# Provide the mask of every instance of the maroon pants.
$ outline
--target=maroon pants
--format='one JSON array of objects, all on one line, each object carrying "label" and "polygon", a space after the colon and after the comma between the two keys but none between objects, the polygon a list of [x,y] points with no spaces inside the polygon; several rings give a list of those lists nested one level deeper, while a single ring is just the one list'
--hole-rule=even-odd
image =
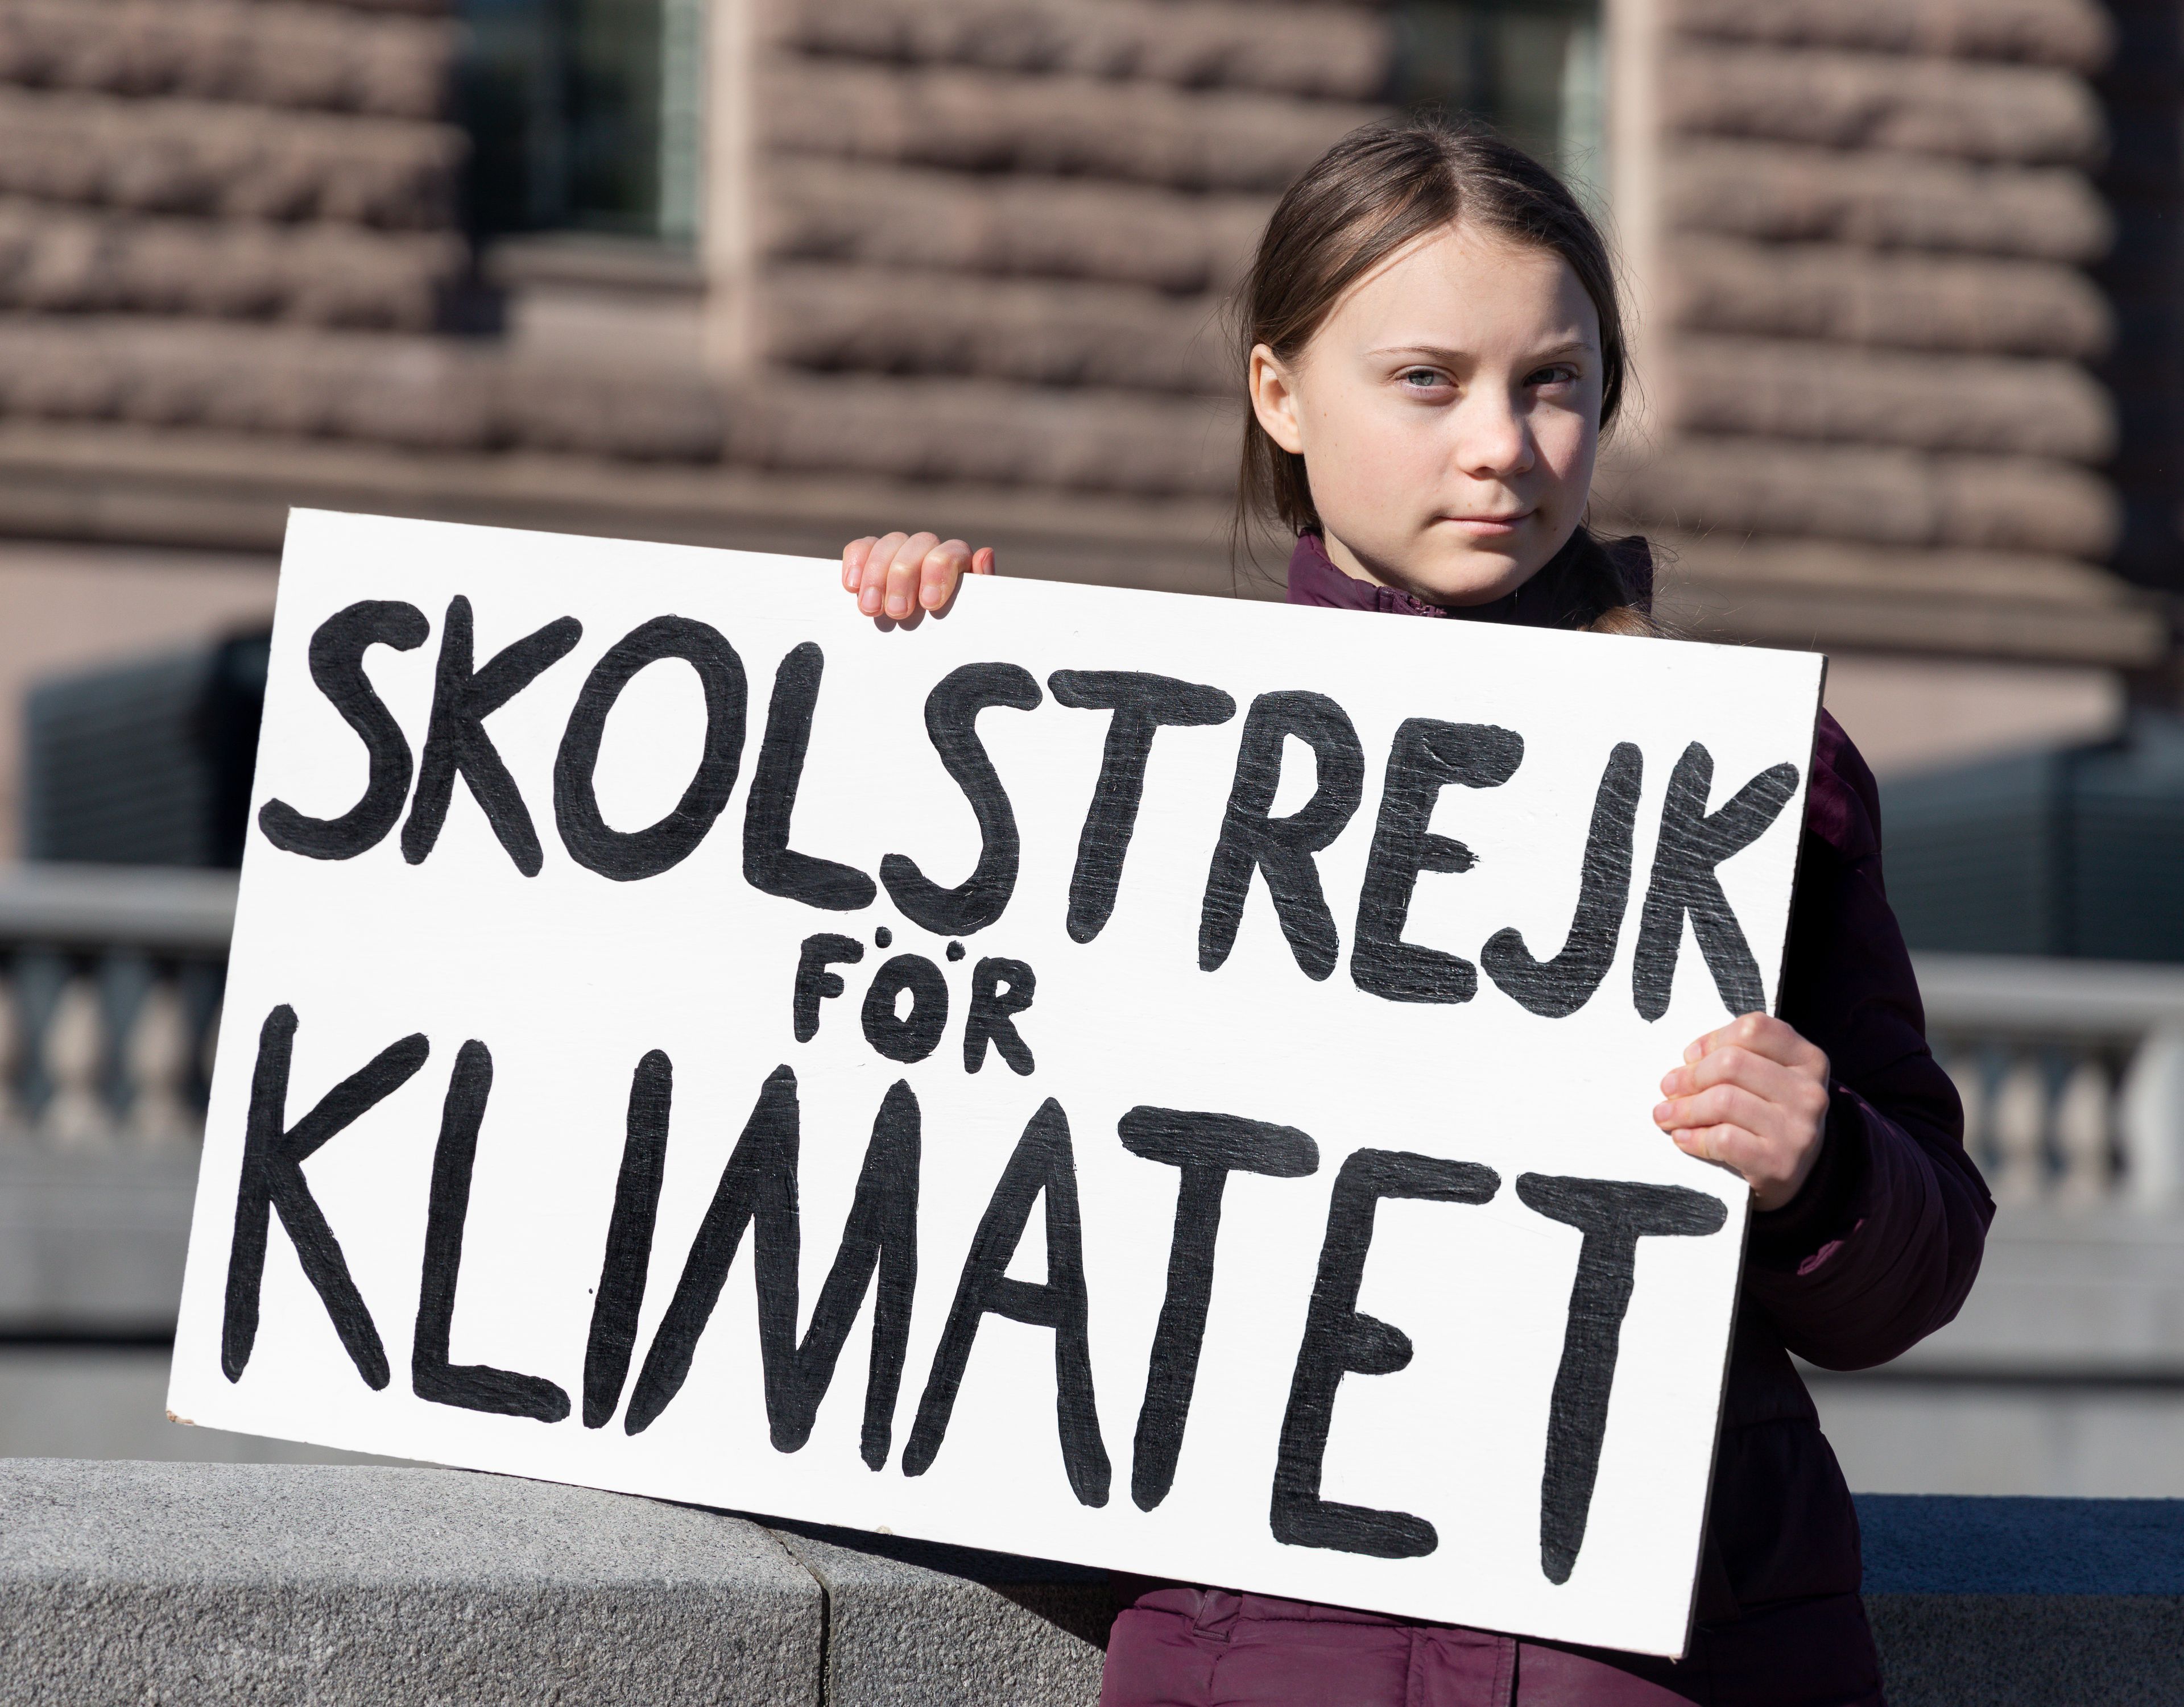
[{"label": "maroon pants", "polygon": [[1782,1604],[1724,1625],[1700,1626],[1682,1662],[1557,1646],[1456,1627],[1410,1625],[1373,1615],[1226,1591],[1170,1587],[1147,1593],[1119,1616],[1111,1633],[1100,1707],[1882,1707],[1877,1660],[1861,1603],[1852,1594]]}]

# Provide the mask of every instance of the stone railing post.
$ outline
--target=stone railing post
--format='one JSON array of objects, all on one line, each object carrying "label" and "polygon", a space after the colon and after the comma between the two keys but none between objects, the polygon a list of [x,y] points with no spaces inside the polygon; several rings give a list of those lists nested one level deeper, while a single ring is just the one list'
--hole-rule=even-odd
[{"label": "stone railing post", "polygon": [[2131,1206],[2144,1212],[2167,1212],[2184,1199],[2184,1021],[2173,1021],[2149,1033],[2135,1054],[2125,1078],[2120,1098],[2120,1135],[2126,1163],[2126,1194]]}]

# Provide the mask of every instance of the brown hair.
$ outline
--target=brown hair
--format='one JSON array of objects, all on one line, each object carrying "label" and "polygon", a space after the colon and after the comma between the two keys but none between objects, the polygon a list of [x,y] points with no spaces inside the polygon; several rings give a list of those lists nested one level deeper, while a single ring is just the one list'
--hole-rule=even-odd
[{"label": "brown hair", "polygon": [[[1603,363],[1601,430],[1610,428],[1621,406],[1627,378],[1626,344],[1613,264],[1598,228],[1555,174],[1481,124],[1432,111],[1365,125],[1339,141],[1290,187],[1271,217],[1237,297],[1237,341],[1247,373],[1251,349],[1264,343],[1284,363],[1295,360],[1351,286],[1417,239],[1463,219],[1510,241],[1550,251],[1567,261],[1598,313]],[[1321,529],[1302,457],[1279,447],[1246,407],[1234,525],[1240,542],[1256,518],[1272,518],[1297,535]],[[1583,548],[1559,554],[1557,563],[1589,583],[1563,602],[1586,613],[1583,625],[1626,632],[1652,631],[1613,556]]]}]

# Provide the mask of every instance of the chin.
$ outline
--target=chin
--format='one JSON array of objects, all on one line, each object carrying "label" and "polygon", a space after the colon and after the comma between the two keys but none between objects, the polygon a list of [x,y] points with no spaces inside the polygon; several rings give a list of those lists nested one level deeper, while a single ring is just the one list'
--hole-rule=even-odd
[{"label": "chin", "polygon": [[1536,571],[1537,565],[1527,565],[1507,554],[1466,552],[1459,559],[1433,564],[1412,582],[1418,594],[1435,603],[1451,607],[1487,603],[1513,592]]}]

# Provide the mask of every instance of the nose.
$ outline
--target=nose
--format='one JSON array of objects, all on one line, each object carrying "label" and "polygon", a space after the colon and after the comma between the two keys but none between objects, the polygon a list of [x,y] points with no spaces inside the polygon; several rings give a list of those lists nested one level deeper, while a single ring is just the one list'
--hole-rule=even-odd
[{"label": "nose", "polygon": [[1465,397],[1457,414],[1456,459],[1464,473],[1474,478],[1505,480],[1528,471],[1535,461],[1535,448],[1527,421],[1517,399],[1500,386],[1479,386]]}]

